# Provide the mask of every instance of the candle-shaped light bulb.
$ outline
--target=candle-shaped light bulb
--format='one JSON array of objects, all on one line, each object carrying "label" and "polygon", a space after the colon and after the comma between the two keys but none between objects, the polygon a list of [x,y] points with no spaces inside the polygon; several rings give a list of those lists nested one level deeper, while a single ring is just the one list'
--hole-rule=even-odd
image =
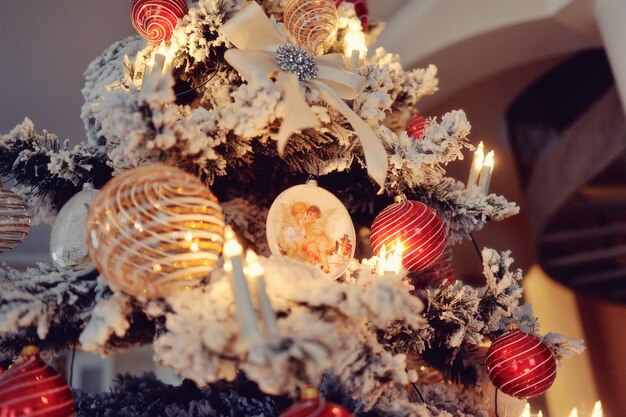
[{"label": "candle-shaped light bulb", "polygon": [[576,407],[572,409],[568,417],[579,417],[578,408]]},{"label": "candle-shaped light bulb", "polygon": [[394,276],[398,275],[403,268],[403,257],[404,247],[401,241],[397,239],[388,251],[384,244],[379,253],[378,259],[377,272],[378,276],[392,275]]},{"label": "candle-shaped light bulb", "polygon": [[484,158],[484,145],[482,140],[474,152],[471,168],[467,183],[467,189],[477,185],[479,175],[481,170],[483,166]]},{"label": "candle-shaped light bulb", "polygon": [[537,415],[537,417],[543,417],[543,414],[541,410],[540,410]]},{"label": "candle-shaped light bulb", "polygon": [[263,276],[264,272],[264,268],[258,261],[258,257],[254,251],[248,249],[246,252],[246,262],[247,266],[246,271],[247,275],[251,277],[258,277]]},{"label": "candle-shaped light bulb", "polygon": [[487,155],[485,159],[480,173],[480,177],[478,186],[482,193],[486,195],[488,194],[489,186],[490,186],[491,178],[494,166],[494,152],[492,149]]},{"label": "candle-shaped light bulb", "polygon": [[403,260],[404,246],[401,241],[397,239],[394,244],[393,250],[392,250],[390,258],[388,267],[388,271],[398,274],[402,270],[403,266]]},{"label": "candle-shaped light bulb", "polygon": [[168,48],[166,45],[162,44],[152,55],[146,63],[142,80],[142,87],[147,78],[154,76],[159,78],[170,72],[172,62],[173,62],[175,52],[176,52],[174,48]]},{"label": "candle-shaped light bulb", "polygon": [[231,226],[226,226],[224,233],[225,242],[223,248],[223,252],[226,257],[230,258],[234,256],[241,255],[243,251],[242,247],[236,239],[236,236]]},{"label": "candle-shaped light bulb", "polygon": [[241,255],[243,251],[242,247],[236,239],[235,233],[230,226],[226,226],[225,231],[225,240],[223,252],[225,259],[225,270],[231,274],[231,282],[242,340],[247,343],[252,343],[260,338],[261,334],[258,325],[255,311],[252,302],[249,287],[244,273],[243,262]]},{"label": "candle-shaped light bulb", "polygon": [[380,251],[378,256],[377,271],[377,275],[379,276],[383,276],[385,272],[386,268],[387,256],[387,251],[385,245],[383,245]]},{"label": "candle-shaped light bulb", "polygon": [[602,405],[600,401],[597,401],[594,406],[591,417],[603,417],[603,410]]},{"label": "candle-shaped light bulb", "polygon": [[345,58],[348,60],[349,66],[348,68],[350,72],[354,72],[359,65],[362,58],[364,58],[367,54],[366,38],[361,26],[360,22],[353,21],[349,21],[344,33],[343,44]]},{"label": "candle-shaped light bulb", "polygon": [[267,292],[263,266],[259,263],[257,255],[252,250],[248,250],[246,254],[246,262],[247,266],[246,271],[249,277],[256,281],[254,287],[256,291],[257,300],[268,337],[279,337],[279,331],[277,319]]},{"label": "candle-shaped light bulb", "polygon": [[[527,403],[524,408],[522,414],[521,413],[520,417],[531,417],[531,415],[530,404]],[[496,406],[497,408],[497,403]]]}]

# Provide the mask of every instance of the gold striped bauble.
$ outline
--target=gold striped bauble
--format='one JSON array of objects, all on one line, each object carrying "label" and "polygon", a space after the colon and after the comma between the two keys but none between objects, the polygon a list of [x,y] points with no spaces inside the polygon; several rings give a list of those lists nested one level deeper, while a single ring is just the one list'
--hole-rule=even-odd
[{"label": "gold striped bauble", "polygon": [[298,45],[303,47],[313,54],[318,55],[323,54],[325,50],[332,40],[336,33],[338,21],[338,14],[337,7],[334,0],[290,0],[285,7],[283,14],[283,19],[285,27],[287,31]]},{"label": "gold striped bauble", "polygon": [[116,177],[106,184],[91,206],[87,222],[89,254],[96,267],[114,288],[130,295],[151,299],[166,296],[175,291],[186,289],[197,284],[215,268],[223,246],[224,218],[222,210],[215,196],[199,179],[177,168],[164,165],[153,165],[130,170]]},{"label": "gold striped bauble", "polygon": [[21,197],[9,190],[0,190],[0,254],[9,251],[19,245],[28,234],[31,224],[31,217],[27,203]]}]

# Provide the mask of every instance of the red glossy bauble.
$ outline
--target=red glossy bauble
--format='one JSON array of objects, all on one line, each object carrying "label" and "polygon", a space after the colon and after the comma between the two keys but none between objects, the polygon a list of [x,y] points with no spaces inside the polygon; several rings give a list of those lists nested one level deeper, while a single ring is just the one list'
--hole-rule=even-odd
[{"label": "red glossy bauble", "polygon": [[375,254],[379,255],[384,246],[388,253],[392,251],[398,242],[402,245],[403,255],[403,266],[407,271],[412,272],[423,270],[433,263],[442,254],[446,244],[446,233],[445,226],[441,218],[434,209],[420,202],[406,200],[400,198],[397,202],[384,209],[375,219],[371,229],[371,245]]},{"label": "red glossy bauble", "polygon": [[356,13],[361,22],[362,26],[364,32],[368,32],[369,28],[369,22],[370,18],[368,5],[367,0],[334,0],[337,6],[345,2],[354,4],[355,10]]},{"label": "red glossy bauble", "polygon": [[46,417],[74,417],[74,399],[69,386],[59,373],[45,363],[36,353],[23,358],[23,362],[16,365],[0,376],[0,417],[33,417],[37,416]]},{"label": "red glossy bauble", "polygon": [[178,20],[188,13],[188,8],[186,0],[133,0],[131,4],[131,20],[134,27],[141,36],[151,42],[155,42],[168,41],[171,37]]},{"label": "red glossy bauble", "polygon": [[326,401],[318,396],[317,391],[313,389],[306,389],[302,395],[302,400],[283,412],[279,417],[354,417],[345,409],[335,404]]},{"label": "red glossy bauble", "polygon": [[521,399],[533,398],[541,395],[549,389],[556,377],[557,361],[552,351],[541,339],[536,336],[514,329],[495,340],[487,352],[486,361],[486,368],[490,379],[496,388],[508,395]]},{"label": "red glossy bauble", "polygon": [[423,139],[424,132],[427,125],[428,125],[428,121],[419,113],[415,113],[409,120],[406,127],[407,134],[411,137],[415,138],[417,140]]},{"label": "red glossy bauble", "polygon": [[452,251],[450,246],[446,246],[446,247],[442,254],[428,267],[418,275],[419,283],[426,287],[437,288],[443,284],[450,285],[454,284],[456,281],[456,275],[452,265]]}]

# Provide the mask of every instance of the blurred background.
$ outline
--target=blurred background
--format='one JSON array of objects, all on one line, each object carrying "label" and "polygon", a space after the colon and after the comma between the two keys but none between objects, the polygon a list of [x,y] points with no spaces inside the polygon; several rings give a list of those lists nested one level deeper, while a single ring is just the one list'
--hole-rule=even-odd
[{"label": "blurred background", "polygon": [[[464,109],[472,125],[472,144],[484,141],[486,150],[494,149],[496,157],[491,190],[521,204],[521,214],[501,223],[491,223],[475,235],[479,245],[513,252],[517,267],[524,268],[526,293],[541,321],[541,333],[558,332],[587,340],[588,351],[561,367],[554,387],[533,405],[533,410],[542,409],[544,416],[567,417],[574,406],[579,408],[581,416],[589,416],[595,400],[603,401],[605,416],[619,417],[626,408],[626,333],[621,325],[626,319],[626,127],[623,102],[626,95],[626,57],[623,53],[623,41],[626,37],[626,3],[622,0],[478,0],[464,3],[457,0],[369,0],[373,20],[388,22],[377,45],[400,55],[405,67],[422,67],[433,63],[439,68],[440,92],[419,102],[419,110],[426,117],[440,116],[449,110]],[[38,130],[45,129],[75,143],[86,139],[80,114],[84,71],[88,64],[112,43],[134,33],[129,20],[129,0],[0,0],[0,133],[7,133],[27,116],[33,120]],[[75,381],[88,390],[104,390],[113,374],[122,371],[138,372],[153,366],[146,350],[104,360],[86,355],[77,356]],[[0,259],[17,267],[49,260],[49,226],[37,226],[21,246]],[[459,280],[481,284],[481,266],[469,242],[454,249],[454,264]],[[472,155],[448,167],[448,173],[465,183]],[[166,370],[156,369],[163,379],[175,380]]]}]

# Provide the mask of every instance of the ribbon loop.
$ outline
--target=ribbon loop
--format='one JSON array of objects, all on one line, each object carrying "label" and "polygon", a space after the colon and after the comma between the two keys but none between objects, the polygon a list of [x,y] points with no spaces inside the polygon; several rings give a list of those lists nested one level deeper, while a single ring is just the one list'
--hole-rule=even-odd
[{"label": "ribbon loop", "polygon": [[[245,81],[252,82],[258,77],[272,77],[276,73],[276,85],[282,91],[288,111],[284,119],[278,134],[278,149],[281,156],[291,135],[300,130],[319,126],[320,122],[306,101],[297,75],[281,70],[276,60],[276,49],[286,43],[263,10],[256,2],[251,2],[222,26],[223,32],[231,43],[237,48],[226,51],[225,58],[239,73]],[[388,166],[386,149],[370,126],[361,119],[343,100],[353,100],[359,95],[366,83],[366,79],[359,75],[346,71],[343,56],[339,54],[330,54],[314,57],[318,65],[318,73],[316,78],[302,81],[307,87],[318,92],[323,100],[342,114],[354,130],[361,143],[369,175],[383,188]]]}]

